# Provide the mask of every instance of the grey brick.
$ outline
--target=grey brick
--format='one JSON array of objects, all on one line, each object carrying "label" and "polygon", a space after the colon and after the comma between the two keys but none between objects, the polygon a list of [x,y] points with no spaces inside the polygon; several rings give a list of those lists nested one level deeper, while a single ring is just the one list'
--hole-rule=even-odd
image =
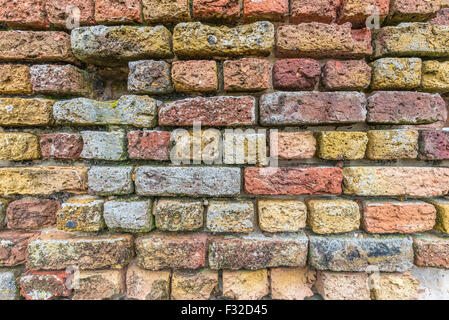
[{"label": "grey brick", "polygon": [[134,189],[132,178],[133,166],[116,166],[112,167],[98,166],[92,166],[88,172],[88,184],[90,193],[100,195],[123,195],[133,193]]},{"label": "grey brick", "polygon": [[95,131],[82,131],[81,134],[83,139],[84,145],[83,150],[80,157],[86,159],[107,160],[118,161],[125,160],[127,157],[125,142],[125,135],[124,131],[109,132]]},{"label": "grey brick", "polygon": [[148,232],[152,230],[154,226],[154,221],[152,213],[151,215],[152,204],[151,200],[144,200],[140,201],[130,200],[114,200],[110,201],[107,201],[104,206],[104,219],[108,228],[114,231],[121,232]]}]

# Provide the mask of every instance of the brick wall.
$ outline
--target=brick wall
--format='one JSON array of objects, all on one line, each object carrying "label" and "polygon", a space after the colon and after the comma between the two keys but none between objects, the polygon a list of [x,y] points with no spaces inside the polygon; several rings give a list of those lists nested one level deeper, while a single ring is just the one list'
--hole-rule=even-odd
[{"label": "brick wall", "polygon": [[446,129],[449,85],[449,17],[448,1],[406,0],[219,0],[0,0],[0,299],[252,299],[449,299],[449,133]]}]

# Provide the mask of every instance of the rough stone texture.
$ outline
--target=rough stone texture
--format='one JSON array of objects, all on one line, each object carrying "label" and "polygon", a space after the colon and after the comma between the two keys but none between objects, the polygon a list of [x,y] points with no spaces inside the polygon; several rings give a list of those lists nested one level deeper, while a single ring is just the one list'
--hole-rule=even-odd
[{"label": "rough stone texture", "polygon": [[217,236],[209,238],[209,267],[215,270],[226,269],[235,270],[244,269],[255,270],[270,267],[278,267],[282,266],[291,267],[304,267],[307,259],[308,241],[307,237],[302,233],[294,234],[277,234],[270,237],[259,234],[253,234],[242,236]]},{"label": "rough stone texture", "polygon": [[309,253],[309,264],[318,270],[357,272],[364,272],[370,267],[374,266],[382,272],[403,272],[412,268],[413,264],[413,254],[412,239],[402,236],[388,236],[379,237],[369,236],[359,233],[334,236],[319,236],[311,235],[309,239],[310,252]]},{"label": "rough stone texture", "polygon": [[[192,159],[195,163],[199,163],[202,161],[208,164],[212,164],[220,161],[219,157],[221,156],[220,150],[220,146],[222,146],[221,133],[216,129],[211,129],[199,131],[200,130],[189,131],[182,129],[176,129],[172,134],[171,139],[174,145],[171,151],[170,158],[173,164],[190,164]],[[225,157],[226,153],[222,156]]]},{"label": "rough stone texture", "polygon": [[87,190],[87,167],[30,167],[28,168],[0,168],[0,194],[5,196],[17,194],[24,195],[41,195],[45,196],[60,192],[78,192]]},{"label": "rough stone texture", "polygon": [[245,59],[225,61],[223,64],[224,90],[228,91],[258,91],[270,88],[270,64],[268,60],[252,58],[243,58]]},{"label": "rough stone texture", "polygon": [[386,124],[428,124],[440,121],[446,121],[447,113],[445,103],[439,94],[433,94],[417,92],[376,92],[368,98],[367,109],[368,112],[367,117],[367,123]]},{"label": "rough stone texture", "polygon": [[120,293],[124,292],[123,279],[123,273],[119,270],[103,270],[99,271],[81,271],[79,275],[79,287],[74,290],[73,300],[99,300],[108,299],[120,294]]},{"label": "rough stone texture", "polygon": [[266,133],[256,133],[252,130],[242,132],[237,129],[237,130],[230,132],[225,132],[223,135],[223,163],[228,164],[252,164],[260,166],[267,165]]},{"label": "rough stone texture", "polygon": [[369,29],[351,30],[351,23],[346,23],[342,25],[319,23],[314,22],[310,23],[305,23],[297,25],[287,25],[281,26],[277,29],[276,38],[276,57],[294,58],[298,57],[311,58],[362,58],[371,55],[373,51],[371,44],[371,33]]},{"label": "rough stone texture", "polygon": [[197,91],[201,92],[216,91],[218,90],[217,65],[216,61],[210,60],[190,60],[188,61],[173,61],[172,66],[171,75],[176,91],[185,92]]},{"label": "rough stone texture", "polygon": [[104,200],[92,198],[80,198],[72,198],[63,203],[57,214],[57,227],[59,230],[70,231],[75,231],[94,232],[101,231],[105,226],[103,218],[103,210]]},{"label": "rough stone texture", "polygon": [[148,23],[164,22],[168,23],[172,23],[186,21],[190,20],[190,15],[189,0],[142,0],[142,8],[144,20]]},{"label": "rough stone texture", "polygon": [[320,79],[321,71],[321,67],[319,61],[310,59],[281,59],[275,61],[273,67],[273,88],[281,90],[314,90]]},{"label": "rough stone texture", "polygon": [[367,132],[369,140],[367,147],[366,154],[367,158],[374,160],[405,159],[415,159],[418,155],[418,140],[419,134],[417,130],[371,130]]},{"label": "rough stone texture", "polygon": [[94,18],[94,7],[95,5],[94,0],[46,0],[45,7],[48,19],[52,24],[59,28],[71,29],[75,27],[74,10],[69,10],[68,7],[77,7],[79,10],[79,24],[82,26],[87,25],[91,25],[95,23]]},{"label": "rough stone texture", "polygon": [[441,6],[441,1],[414,0],[390,0],[391,3],[390,8],[390,14],[388,18],[389,22],[416,21],[425,21],[434,16],[436,12],[440,10]]},{"label": "rough stone texture", "polygon": [[308,224],[314,233],[321,234],[343,233],[359,229],[361,216],[358,204],[354,201],[341,199],[325,200],[313,199],[307,201],[308,215]]},{"label": "rough stone texture", "polygon": [[430,204],[419,201],[402,201],[380,200],[363,201],[363,214],[362,225],[364,230],[370,233],[411,233],[431,230],[435,224],[436,212],[435,208]]},{"label": "rough stone texture", "polygon": [[151,215],[152,208],[152,204],[151,200],[141,201],[120,199],[122,200],[113,200],[105,202],[104,207],[104,214],[103,214],[106,225],[109,229],[115,232],[129,232],[133,233],[140,232],[148,232],[152,230],[154,226],[154,221],[152,213]]},{"label": "rough stone texture", "polygon": [[449,159],[449,132],[447,131],[425,130],[421,130],[419,138],[419,153],[420,158],[424,159],[433,160],[440,160]]},{"label": "rough stone texture", "polygon": [[243,0],[243,17],[244,21],[266,20],[275,21],[283,20],[287,16],[289,12],[289,4],[288,0],[262,0],[258,1],[250,0]]},{"label": "rough stone texture", "polygon": [[7,221],[7,227],[10,229],[19,229],[28,230],[37,229],[54,225],[56,224],[56,213],[61,207],[60,201],[55,200],[35,199],[29,198],[26,198],[18,200],[9,203],[6,213]]},{"label": "rough stone texture", "polygon": [[7,208],[8,204],[8,200],[0,198],[0,229],[1,229],[5,226],[6,222],[6,220],[5,222]]},{"label": "rough stone texture", "polygon": [[198,271],[174,271],[172,278],[171,298],[174,300],[206,300],[210,299],[211,294],[218,290],[218,272],[206,269],[203,269]]},{"label": "rough stone texture", "polygon": [[0,125],[5,126],[45,126],[51,124],[53,120],[52,112],[53,100],[38,98],[27,99],[23,98],[6,98],[2,97],[0,100]]},{"label": "rough stone texture", "polygon": [[449,300],[449,270],[445,270],[433,268],[418,268],[416,267],[412,269],[412,276],[416,278],[419,282],[418,291],[418,300]]},{"label": "rough stone texture", "polygon": [[131,166],[110,167],[102,166],[91,166],[88,172],[88,180],[89,192],[93,194],[106,196],[113,195],[123,195],[133,193],[134,189],[132,178],[133,167]]},{"label": "rough stone texture", "polygon": [[157,195],[162,196],[185,195],[196,197],[207,196],[233,196],[239,194],[240,190],[240,168],[210,167],[159,167],[141,166],[136,169],[135,176],[136,193],[140,195]]},{"label": "rough stone texture", "polygon": [[39,142],[40,146],[40,150],[43,158],[64,159],[69,159],[74,160],[79,159],[81,153],[83,149],[83,140],[81,135],[77,133],[51,133],[40,136]]},{"label": "rough stone texture", "polygon": [[278,300],[304,300],[305,298],[313,296],[311,288],[315,280],[316,272],[309,269],[309,267],[302,268],[274,268],[270,269],[271,289],[271,298]]},{"label": "rough stone texture", "polygon": [[82,139],[83,137],[84,146],[80,156],[81,158],[88,159],[104,160],[119,161],[124,160],[127,158],[125,142],[125,135],[124,131],[107,132],[95,131],[81,131]]},{"label": "rough stone texture", "polygon": [[43,0],[12,1],[8,0],[1,0],[0,3],[0,21],[5,22],[9,26],[13,28],[38,28],[45,29],[50,27],[48,20],[46,19],[45,8],[45,1]]},{"label": "rough stone texture", "polygon": [[126,95],[121,97],[118,101],[112,102],[103,102],[82,98],[70,99],[72,100],[59,101],[54,104],[54,118],[58,124],[78,125],[82,126],[95,125],[132,125],[138,127],[154,127],[156,124],[156,120],[158,101],[147,96]]},{"label": "rough stone texture", "polygon": [[238,0],[220,0],[216,1],[200,0],[193,0],[193,18],[201,20],[217,20],[225,22],[233,22],[237,20],[240,16],[240,5]]},{"label": "rough stone texture", "polygon": [[0,94],[17,94],[28,95],[33,93],[30,76],[30,67],[26,65],[16,64],[2,64],[0,67]]},{"label": "rough stone texture", "polygon": [[173,87],[170,76],[170,64],[164,61],[148,60],[137,61],[129,62],[128,91],[130,92],[142,94],[161,94],[173,92]]},{"label": "rough stone texture", "polygon": [[23,275],[21,276],[19,282],[21,293],[27,300],[50,300],[59,297],[65,297],[70,296],[71,290],[66,287],[66,284],[70,275],[62,271],[28,271]]},{"label": "rough stone texture", "polygon": [[77,58],[87,63],[102,65],[122,65],[132,61],[154,58],[158,59],[172,57],[170,40],[171,36],[170,31],[163,26],[148,27],[130,26],[115,26],[111,27],[103,26],[93,26],[74,29],[71,34],[71,39],[72,51]]},{"label": "rough stone texture", "polygon": [[247,193],[254,194],[277,195],[290,195],[313,194],[341,194],[342,172],[340,168],[334,167],[312,168],[290,167],[288,168],[247,168],[244,170],[245,190]]},{"label": "rough stone texture", "polygon": [[151,270],[174,269],[196,269],[204,267],[206,258],[207,234],[174,234],[153,232],[145,236],[135,239],[135,244],[137,259],[139,266],[145,269]]},{"label": "rough stone texture", "polygon": [[302,201],[294,200],[258,200],[258,212],[259,226],[262,231],[269,232],[297,232],[306,227],[307,210],[306,206]]},{"label": "rough stone texture", "polygon": [[408,272],[403,274],[391,273],[382,273],[378,275],[372,275],[371,280],[373,285],[372,294],[373,299],[378,300],[414,300],[418,299],[418,286],[419,282]]},{"label": "rough stone texture", "polygon": [[393,26],[384,27],[377,32],[374,38],[373,45],[375,58],[386,56],[404,56],[427,57],[445,57],[449,56],[449,47],[446,45],[449,38],[449,26],[445,25],[436,25],[420,23],[402,23],[398,26],[392,27]]},{"label": "rough stone texture", "polygon": [[14,161],[39,159],[40,157],[38,138],[36,135],[27,133],[17,132],[10,132],[6,133],[0,133],[0,160]]},{"label": "rough stone texture", "polygon": [[449,269],[449,239],[446,235],[436,234],[428,234],[418,234],[414,235],[414,236],[415,264],[419,267],[433,267],[438,268]]},{"label": "rough stone texture", "polygon": [[112,24],[140,23],[142,22],[142,18],[141,14],[142,8],[140,0],[95,0],[95,19],[97,24],[103,24],[107,25]]},{"label": "rough stone texture", "polygon": [[170,276],[170,271],[150,271],[139,268],[134,262],[128,268],[126,274],[126,279],[127,297],[131,299],[144,300],[169,300]]},{"label": "rough stone texture", "polygon": [[9,267],[24,264],[28,256],[27,247],[30,242],[38,236],[39,236],[39,232],[25,232],[13,230],[6,231],[0,231],[0,267]]},{"label": "rough stone texture", "polygon": [[132,256],[133,240],[131,235],[110,235],[106,234],[94,236],[87,236],[82,234],[70,233],[59,231],[51,230],[48,232],[44,233],[37,239],[30,242],[28,249],[27,269],[55,270],[62,270],[70,266],[77,266],[83,270],[85,269],[122,268],[128,264]]},{"label": "rough stone texture", "polygon": [[202,126],[219,126],[248,125],[255,124],[255,101],[254,97],[242,96],[237,97],[223,96],[209,98],[201,97],[185,99],[162,105],[159,109],[159,125],[164,126],[192,126],[194,121],[201,122]]},{"label": "rough stone texture", "polygon": [[267,269],[260,269],[262,270],[248,271],[241,270],[237,271],[223,271],[223,296],[235,300],[259,300],[268,295],[269,294],[268,279],[268,273]]},{"label": "rough stone texture", "polygon": [[350,60],[346,61],[330,60],[324,64],[322,75],[322,83],[325,89],[332,90],[360,90],[367,89],[371,82],[371,67],[363,60]]},{"label": "rough stone texture", "polygon": [[177,56],[186,57],[204,58],[209,57],[229,57],[251,55],[255,55],[264,56],[269,55],[274,43],[274,27],[271,23],[264,21],[260,21],[252,24],[240,25],[232,28],[225,26],[210,26],[196,22],[180,23],[174,28],[173,37],[173,51]]},{"label": "rough stone texture", "polygon": [[316,141],[311,131],[295,132],[277,132],[272,130],[270,133],[270,156],[280,159],[306,159],[311,158],[315,155],[316,149]]},{"label": "rough stone texture", "polygon": [[19,61],[36,62],[40,63],[45,62],[63,62],[76,63],[76,60],[71,50],[70,37],[67,33],[63,32],[51,31],[46,32],[38,31],[24,31],[12,30],[10,31],[4,31],[0,32],[0,61]]},{"label": "rough stone texture", "polygon": [[366,115],[365,105],[366,101],[365,97],[360,93],[354,92],[276,92],[262,95],[260,99],[260,120],[262,125],[307,125],[330,124],[336,123],[340,124],[364,122]]},{"label": "rough stone texture", "polygon": [[159,131],[153,130],[151,131],[132,131],[127,133],[128,147],[128,154],[131,159],[164,160],[170,160],[170,145],[171,131]]},{"label": "rough stone texture", "polygon": [[370,289],[368,285],[368,274],[363,272],[357,273],[338,272],[320,271],[317,274],[317,279],[315,285],[317,292],[322,296],[324,300],[370,300]]},{"label": "rough stone texture", "polygon": [[363,196],[400,196],[423,197],[435,197],[447,194],[449,190],[449,170],[445,168],[415,167],[347,167],[343,169],[343,189],[345,194],[349,194]]},{"label": "rough stone texture", "polygon": [[192,231],[201,228],[203,225],[203,221],[204,207],[202,201],[170,199],[159,199],[155,205],[154,204],[153,212],[155,219],[156,227],[161,230],[168,231]]},{"label": "rough stone texture", "polygon": [[18,286],[16,280],[16,276],[14,272],[15,271],[5,270],[1,270],[0,273],[0,300],[17,300],[19,297],[19,293]]},{"label": "rough stone texture", "polygon": [[322,131],[317,134],[317,156],[320,158],[330,160],[350,160],[363,159],[365,156],[365,152],[368,141],[367,133],[363,132],[358,132],[352,131],[348,132],[336,131]]},{"label": "rough stone texture", "polygon": [[291,16],[290,21],[293,23],[319,22],[326,23],[330,23],[336,19],[338,7],[340,6],[341,0],[290,0],[291,12]]},{"label": "rough stone texture", "polygon": [[208,231],[217,233],[224,232],[242,232],[247,233],[253,231],[253,227],[255,220],[254,204],[250,201],[210,201],[207,210],[207,221],[206,226]]},{"label": "rough stone texture", "polygon": [[389,8],[390,0],[342,0],[338,15],[338,23],[343,23],[350,22],[353,27],[365,27],[368,23],[372,23],[372,20],[368,19],[371,15],[375,14],[379,16],[379,22],[381,23],[389,13]]},{"label": "rough stone texture", "polygon": [[430,19],[429,23],[439,25],[449,25],[449,8],[445,8],[437,12],[436,16],[431,20]]},{"label": "rough stone texture", "polygon": [[413,89],[421,85],[421,79],[422,61],[418,58],[381,58],[372,63],[373,69],[372,73],[373,73],[371,88],[375,90]]},{"label": "rough stone texture", "polygon": [[445,92],[449,92],[449,61],[443,62],[432,60],[430,61],[423,61],[422,76],[422,88],[427,91]]}]

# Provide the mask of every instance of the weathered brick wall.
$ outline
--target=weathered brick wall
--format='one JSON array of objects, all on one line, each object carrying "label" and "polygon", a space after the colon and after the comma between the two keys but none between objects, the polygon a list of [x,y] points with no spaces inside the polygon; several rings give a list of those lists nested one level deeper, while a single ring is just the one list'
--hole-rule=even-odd
[{"label": "weathered brick wall", "polygon": [[[444,129],[448,117],[446,100],[449,89],[449,2],[445,0],[39,0],[0,0],[0,210],[0,299],[93,299],[116,298],[139,299],[302,299],[311,297],[329,299],[449,299],[449,132]],[[378,17],[381,26],[364,27]]]}]

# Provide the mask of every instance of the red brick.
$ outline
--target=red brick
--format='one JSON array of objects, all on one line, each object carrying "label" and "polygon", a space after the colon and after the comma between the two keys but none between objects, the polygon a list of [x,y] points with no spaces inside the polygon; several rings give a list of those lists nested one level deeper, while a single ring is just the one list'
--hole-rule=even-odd
[{"label": "red brick", "polygon": [[440,121],[446,121],[447,117],[447,113],[446,104],[439,94],[434,94],[415,92],[377,92],[369,97],[367,106],[368,112],[367,119],[367,123],[393,124],[429,124]]},{"label": "red brick", "polygon": [[39,232],[33,232],[11,231],[0,231],[0,267],[4,266],[9,267],[19,265],[25,263],[27,256],[27,247],[29,242],[36,238],[39,234]]},{"label": "red brick", "polygon": [[314,23],[303,23],[296,25],[285,25],[278,27],[276,34],[276,50],[275,52],[277,57],[292,58],[315,58],[319,59],[323,58],[352,58],[357,59],[369,56],[373,53],[373,49],[371,45],[371,32],[369,28],[351,30],[351,23],[346,23],[341,25],[320,23],[312,22]]},{"label": "red brick", "polygon": [[194,121],[200,121],[203,126],[221,126],[244,125],[250,125],[255,123],[255,100],[253,97],[243,96],[237,97],[222,96],[207,98],[203,97],[191,98],[177,101],[163,105],[159,107],[159,125],[164,126],[191,126]]},{"label": "red brick", "polygon": [[49,133],[41,136],[40,141],[40,147],[41,153],[43,158],[67,159],[78,160],[83,149],[83,143],[82,136],[77,133]]},{"label": "red brick", "polygon": [[165,160],[169,160],[170,156],[170,144],[171,132],[167,131],[132,131],[127,133],[128,145],[128,154],[131,159]]},{"label": "red brick", "polygon": [[[374,14],[378,14],[380,18],[380,22],[382,22],[389,12],[389,8],[390,0],[341,0],[341,4],[338,15],[338,23],[343,23],[350,22],[353,27],[362,27],[366,26],[367,18]],[[377,11],[374,10],[374,6],[375,7]]]},{"label": "red brick", "polygon": [[449,8],[443,8],[445,9],[440,10],[437,14],[433,19],[429,21],[429,23],[437,25],[449,25]]},{"label": "red brick", "polygon": [[420,235],[416,235],[413,240],[414,241],[415,259],[415,265],[422,267],[431,267],[449,269],[449,238],[447,237],[438,236],[433,234],[422,234]]},{"label": "red brick", "polygon": [[284,59],[275,61],[273,68],[273,85],[275,89],[286,90],[314,90],[314,89],[319,81],[321,73],[321,67],[318,61],[310,59]]},{"label": "red brick", "polygon": [[371,80],[371,67],[363,60],[350,60],[344,61],[328,60],[323,68],[322,82],[324,87],[329,90],[361,90],[369,87]]},{"label": "red brick", "polygon": [[240,16],[240,5],[239,0],[217,0],[213,1],[207,0],[193,0],[193,18],[201,20],[215,20],[236,21]]},{"label": "red brick", "polygon": [[16,28],[32,28],[45,29],[51,27],[46,17],[45,8],[45,0],[22,0],[18,1],[6,0],[0,0],[0,21],[5,23],[11,27]]},{"label": "red brick", "polygon": [[205,266],[206,252],[207,234],[185,234],[185,235],[154,232],[147,236],[138,238],[135,241],[137,260],[140,267],[151,270],[172,269],[197,269]]},{"label": "red brick", "polygon": [[275,195],[291,195],[314,194],[341,194],[341,183],[343,179],[342,170],[336,167],[320,168],[303,168],[287,167],[285,168],[247,168],[244,170],[245,192],[252,194]]},{"label": "red brick", "polygon": [[60,202],[56,200],[34,199],[26,199],[26,198],[11,202],[8,206],[6,214],[7,218],[7,227],[10,229],[23,229],[29,230],[56,225],[56,214],[61,207]]},{"label": "red brick", "polygon": [[129,23],[142,23],[142,18],[141,11],[142,9],[140,0],[95,0],[95,19],[98,24],[103,24],[107,25]]},{"label": "red brick", "polygon": [[427,231],[432,229],[435,223],[436,214],[436,210],[434,206],[425,202],[415,201],[407,201],[403,202],[395,201],[374,201],[369,201],[363,202],[363,212],[362,225],[365,231],[372,233],[409,233]]},{"label": "red brick", "polygon": [[50,300],[57,297],[65,297],[70,296],[71,290],[67,288],[66,283],[71,274],[61,271],[27,271],[20,279],[19,283],[22,297],[23,295],[28,300]]},{"label": "red brick", "polygon": [[87,72],[71,65],[33,65],[30,70],[31,78],[31,82],[33,89],[36,93],[55,95],[66,95],[87,96],[93,92],[93,85],[89,75]]},{"label": "red brick", "polygon": [[419,151],[421,159],[434,160],[442,160],[449,159],[449,131],[425,130],[420,131],[419,144]]},{"label": "red brick", "polygon": [[70,25],[75,23],[73,17],[69,14],[75,12],[70,10],[71,7],[75,7],[79,9],[80,16],[79,17],[79,26],[91,25],[95,23],[94,16],[94,0],[46,0],[46,10],[49,21],[57,27],[60,28],[67,28],[67,21]]},{"label": "red brick", "polygon": [[267,60],[254,58],[246,58],[238,60],[225,61],[223,65],[224,85],[224,89],[227,91],[256,91],[268,89],[270,86],[270,64]]},{"label": "red brick", "polygon": [[336,19],[337,15],[337,11],[340,4],[340,0],[291,0],[291,22],[296,23],[313,22],[317,22],[330,23]]},{"label": "red brick", "polygon": [[215,61],[195,60],[190,61],[176,61],[172,63],[171,76],[176,89],[176,91],[186,92],[195,91],[218,91],[217,65]]},{"label": "red brick", "polygon": [[265,20],[278,21],[282,20],[288,15],[289,7],[288,0],[244,0],[243,5],[243,17],[245,21]]}]

